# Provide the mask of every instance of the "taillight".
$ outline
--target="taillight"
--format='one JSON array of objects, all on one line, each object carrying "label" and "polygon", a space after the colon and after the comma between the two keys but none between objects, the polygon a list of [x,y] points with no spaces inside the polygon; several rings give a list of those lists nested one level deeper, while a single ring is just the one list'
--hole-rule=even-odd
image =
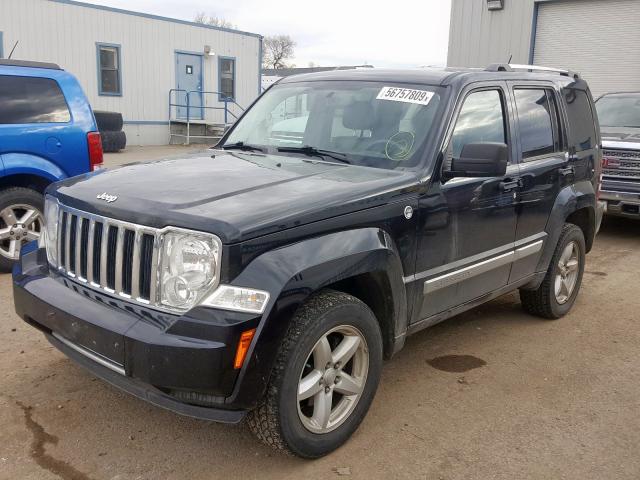
[{"label": "taillight", "polygon": [[97,169],[102,167],[103,161],[103,151],[100,133],[96,132],[89,132],[87,136],[89,159],[90,171],[94,171]]}]

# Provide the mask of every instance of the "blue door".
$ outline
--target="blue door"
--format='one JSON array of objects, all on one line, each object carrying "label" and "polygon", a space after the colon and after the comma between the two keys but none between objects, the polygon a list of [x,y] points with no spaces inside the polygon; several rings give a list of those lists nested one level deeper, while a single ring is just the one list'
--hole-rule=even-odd
[{"label": "blue door", "polygon": [[[184,119],[200,120],[204,119],[204,110],[202,107],[202,68],[202,56],[197,54],[191,54],[176,52],[176,88],[180,91],[176,92],[175,103],[183,106],[177,106],[177,117]],[[189,108],[187,108],[187,92],[188,94],[188,102]]]}]

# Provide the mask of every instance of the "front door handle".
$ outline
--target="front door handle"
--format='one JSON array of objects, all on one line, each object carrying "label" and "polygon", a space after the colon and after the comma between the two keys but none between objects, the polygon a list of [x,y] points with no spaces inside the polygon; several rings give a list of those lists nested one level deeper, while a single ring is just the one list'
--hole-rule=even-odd
[{"label": "front door handle", "polygon": [[499,183],[498,185],[501,192],[509,192],[519,188],[523,185],[520,178],[507,178]]},{"label": "front door handle", "polygon": [[564,177],[571,177],[575,175],[575,170],[573,166],[568,166],[570,167],[560,168],[559,170],[559,174]]}]

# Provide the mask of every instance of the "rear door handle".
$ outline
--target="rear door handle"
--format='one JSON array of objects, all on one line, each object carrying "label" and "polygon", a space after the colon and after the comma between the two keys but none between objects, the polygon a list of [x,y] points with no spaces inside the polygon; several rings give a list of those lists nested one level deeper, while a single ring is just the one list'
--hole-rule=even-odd
[{"label": "rear door handle", "polygon": [[520,178],[507,178],[498,184],[500,191],[505,192],[512,191],[521,187],[522,186],[522,182]]}]

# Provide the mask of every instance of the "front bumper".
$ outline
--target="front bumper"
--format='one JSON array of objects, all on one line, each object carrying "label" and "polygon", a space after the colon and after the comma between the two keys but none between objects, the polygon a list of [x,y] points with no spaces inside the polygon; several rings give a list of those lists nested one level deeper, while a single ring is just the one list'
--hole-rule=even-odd
[{"label": "front bumper", "polygon": [[229,423],[238,423],[246,413],[245,405],[234,404],[231,398],[236,398],[239,371],[233,368],[236,346],[241,333],[256,326],[261,318],[250,314],[202,308],[196,308],[182,316],[169,314],[138,306],[97,292],[49,271],[45,253],[32,243],[26,246],[20,261],[13,271],[14,297],[16,312],[28,323],[44,332],[50,342],[68,356],[101,378],[125,391],[156,405],[184,415]]},{"label": "front bumper", "polygon": [[610,215],[631,218],[640,219],[640,192],[637,193],[633,192],[631,193],[615,191],[602,190],[600,194],[600,199],[606,202],[605,214]]}]

